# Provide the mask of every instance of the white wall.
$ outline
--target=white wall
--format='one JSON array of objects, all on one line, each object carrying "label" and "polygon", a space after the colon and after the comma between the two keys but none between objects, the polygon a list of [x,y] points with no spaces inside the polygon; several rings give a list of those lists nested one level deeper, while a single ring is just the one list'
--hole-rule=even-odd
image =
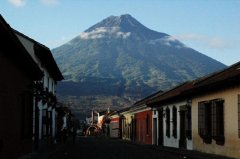
[{"label": "white wall", "polygon": [[[167,105],[163,106],[164,113],[165,113],[167,108],[171,109],[170,110],[170,137],[167,137],[166,134],[166,115],[164,116],[163,121],[163,129],[164,127],[163,134],[163,139],[164,137],[163,145],[165,146],[179,148],[180,131],[180,116],[179,109],[180,111],[180,106],[186,105],[188,103],[184,102],[176,102],[178,103],[174,103]],[[173,119],[172,108],[175,106],[177,110],[177,136],[176,139],[173,135]],[[192,144],[192,140],[187,139],[187,149],[192,150],[193,148]]]}]

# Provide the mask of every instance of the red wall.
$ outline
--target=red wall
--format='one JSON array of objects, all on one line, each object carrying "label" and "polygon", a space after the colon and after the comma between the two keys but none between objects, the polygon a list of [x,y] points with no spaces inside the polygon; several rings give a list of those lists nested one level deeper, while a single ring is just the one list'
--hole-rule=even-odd
[{"label": "red wall", "polygon": [[[135,114],[136,124],[136,142],[144,144],[152,144],[152,111],[150,110],[148,111],[146,111]],[[148,117],[148,134],[147,131],[147,115]]]}]

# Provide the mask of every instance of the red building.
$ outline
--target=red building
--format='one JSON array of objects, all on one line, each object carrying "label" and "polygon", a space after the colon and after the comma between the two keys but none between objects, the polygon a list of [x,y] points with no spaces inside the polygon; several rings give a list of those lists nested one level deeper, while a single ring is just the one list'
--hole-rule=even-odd
[{"label": "red building", "polygon": [[152,144],[152,110],[146,110],[135,114],[136,128],[136,135],[135,140],[137,143],[148,144]]},{"label": "red building", "polygon": [[0,15],[0,58],[0,71],[1,75],[0,82],[0,109],[1,107],[0,116],[0,159],[14,159],[24,155],[32,152],[32,129],[33,125],[32,121],[33,117],[33,82],[42,78],[43,74],[39,68],[17,38],[10,27]]}]

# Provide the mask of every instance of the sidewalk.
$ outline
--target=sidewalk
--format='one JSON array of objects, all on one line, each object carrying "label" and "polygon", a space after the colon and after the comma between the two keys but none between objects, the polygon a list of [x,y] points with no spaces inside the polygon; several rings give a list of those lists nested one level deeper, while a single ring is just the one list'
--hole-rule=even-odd
[{"label": "sidewalk", "polygon": [[191,150],[182,149],[169,147],[157,146],[152,146],[152,149],[157,149],[155,150],[166,152],[178,154],[178,155],[184,157],[182,158],[197,159],[232,159],[227,157],[211,154],[209,154],[197,151]]},{"label": "sidewalk", "polygon": [[[178,148],[169,147],[161,146],[151,145],[139,144],[131,141],[119,139],[116,139],[123,142],[124,142],[128,144],[132,144],[134,145],[143,147],[151,149],[158,151],[169,153],[173,153],[178,155],[179,157],[189,159],[234,159],[232,158],[227,157],[211,154],[209,154],[193,150],[189,150]],[[113,140],[115,140],[114,138]]]}]

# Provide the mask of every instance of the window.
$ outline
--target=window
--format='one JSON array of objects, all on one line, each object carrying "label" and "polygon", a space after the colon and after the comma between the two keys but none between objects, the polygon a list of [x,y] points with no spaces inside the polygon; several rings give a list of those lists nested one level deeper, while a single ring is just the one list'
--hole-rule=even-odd
[{"label": "window", "polygon": [[238,95],[238,135],[240,139],[240,95]]},{"label": "window", "polygon": [[198,116],[198,120],[199,134],[202,139],[203,137],[204,142],[207,143],[211,143],[211,120],[210,122],[211,116],[211,106],[209,102],[201,102],[199,103],[198,112],[199,112]]},{"label": "window", "polygon": [[216,142],[216,144],[223,145],[224,143],[224,112],[223,105],[224,101],[219,99],[217,99],[215,100],[201,102],[199,102],[198,111],[198,124],[199,134],[205,143],[211,143],[213,138]]},{"label": "window", "polygon": [[172,110],[172,119],[173,125],[172,134],[174,138],[177,138],[177,108],[174,106]]},{"label": "window", "polygon": [[168,108],[166,108],[166,136],[169,137],[170,137],[170,109]]}]

